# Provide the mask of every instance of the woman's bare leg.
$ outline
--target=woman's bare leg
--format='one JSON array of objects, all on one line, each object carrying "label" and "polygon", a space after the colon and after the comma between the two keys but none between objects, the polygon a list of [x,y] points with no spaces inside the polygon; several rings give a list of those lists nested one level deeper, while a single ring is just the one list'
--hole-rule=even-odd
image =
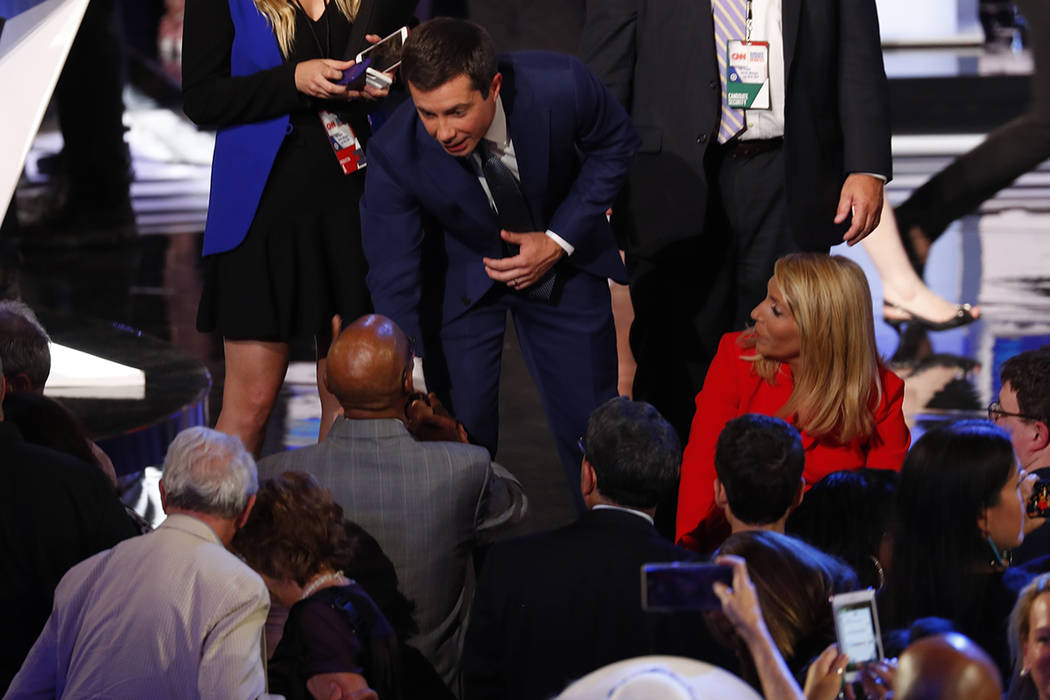
[{"label": "woman's bare leg", "polygon": [[267,424],[286,373],[289,359],[289,348],[288,343],[225,339],[224,344],[226,362],[223,403],[216,427],[219,431],[240,437],[246,448],[258,458],[265,437]]},{"label": "woman's bare leg", "polygon": [[[873,232],[861,242],[876,268],[883,283],[883,296],[885,300],[900,307],[900,309],[885,307],[884,312],[887,319],[907,320],[910,313],[935,322],[948,321],[956,315],[958,306],[933,293],[917,275],[908,260],[897,231],[897,223],[887,198],[884,198],[883,210],[880,223]],[[980,315],[980,309],[975,306],[970,312],[976,316]]]}]

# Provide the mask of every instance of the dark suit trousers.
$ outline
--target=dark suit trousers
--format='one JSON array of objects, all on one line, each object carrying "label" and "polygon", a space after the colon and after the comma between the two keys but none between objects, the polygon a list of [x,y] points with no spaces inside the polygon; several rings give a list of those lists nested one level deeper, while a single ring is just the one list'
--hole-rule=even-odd
[{"label": "dark suit trousers", "polygon": [[976,210],[979,205],[1050,156],[1050,6],[1043,0],[1018,0],[1018,6],[1029,25],[1034,65],[1032,80],[1032,99],[1027,112],[992,132],[980,145],[957,159],[914,192],[895,212],[902,226],[917,225],[934,240],[954,221]]},{"label": "dark suit trousers", "polygon": [[576,440],[585,433],[589,415],[598,405],[617,395],[617,363],[614,330],[608,281],[564,265],[559,273],[564,280],[560,297],[555,305],[535,300],[496,284],[471,310],[441,327],[441,352],[427,352],[427,377],[446,375],[448,387],[440,378],[433,388],[467,429],[473,441],[495,453],[498,445],[499,409],[499,383],[507,312],[511,314],[527,367],[537,385],[557,447],[571,495],[580,510],[583,504],[579,489],[581,456]]},{"label": "dark suit trousers", "polygon": [[764,297],[776,258],[798,250],[788,223],[784,187],[784,169],[782,148],[744,158],[732,158],[725,147],[711,146],[707,167],[711,186],[703,235],[671,245],[657,259],[628,255],[632,299],[636,316],[631,332],[631,346],[638,364],[633,397],[653,403],[675,427],[684,443],[688,439],[695,401],[723,334],[746,327],[750,312]]}]

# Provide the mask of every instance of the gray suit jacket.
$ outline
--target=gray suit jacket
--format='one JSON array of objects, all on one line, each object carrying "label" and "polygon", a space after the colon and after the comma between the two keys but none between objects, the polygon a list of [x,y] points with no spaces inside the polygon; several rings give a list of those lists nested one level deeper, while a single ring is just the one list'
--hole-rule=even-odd
[{"label": "gray suit jacket", "polygon": [[528,504],[517,478],[492,461],[484,448],[455,442],[418,442],[397,419],[353,420],[339,417],[324,441],[317,445],[273,455],[258,462],[259,478],[268,478],[289,470],[308,472],[332,492],[347,516],[372,534],[395,565],[403,593],[415,602],[420,634],[411,642],[427,657],[450,686],[455,682],[472,591],[465,590],[472,549],[479,532],[522,519]]}]

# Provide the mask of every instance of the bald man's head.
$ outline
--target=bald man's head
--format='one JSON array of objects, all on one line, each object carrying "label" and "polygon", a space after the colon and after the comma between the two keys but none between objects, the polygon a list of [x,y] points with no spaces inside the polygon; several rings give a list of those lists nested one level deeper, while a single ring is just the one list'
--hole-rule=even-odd
[{"label": "bald man's head", "polygon": [[400,415],[404,408],[405,397],[411,392],[412,355],[408,339],[393,321],[383,316],[373,314],[362,317],[343,330],[330,347],[327,359],[326,380],[328,389],[337,398],[347,414],[359,411],[374,413],[395,411]]},{"label": "bald man's head", "polygon": [[998,668],[986,652],[968,638],[958,633],[948,633],[923,638],[913,643],[901,654],[895,680],[895,699],[900,700],[945,700],[963,698],[970,700],[1000,700],[1003,692]]}]

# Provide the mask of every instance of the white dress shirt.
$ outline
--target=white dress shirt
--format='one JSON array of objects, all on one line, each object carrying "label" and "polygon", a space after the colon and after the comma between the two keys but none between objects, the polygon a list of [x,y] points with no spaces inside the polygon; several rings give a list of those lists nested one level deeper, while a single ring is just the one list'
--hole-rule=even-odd
[{"label": "white dress shirt", "polygon": [[56,590],[54,610],[4,698],[118,698],[248,700],[265,696],[266,682],[260,634],[269,608],[269,594],[260,577],[227,549],[207,524],[190,516],[177,514],[169,516],[154,532],[129,539],[76,565],[63,577]]},{"label": "white dress shirt", "polygon": [[769,55],[770,109],[756,110],[745,110],[745,121],[747,128],[740,136],[741,140],[769,139],[784,136],[785,106],[785,66],[783,50],[782,9],[781,0],[752,0],[752,26],[751,41],[764,41],[769,43]]},{"label": "white dress shirt", "polygon": [[[520,174],[513,144],[508,131],[506,118],[501,99],[498,95],[496,101],[496,108],[493,120],[483,138],[490,153],[498,156],[500,161],[508,168],[515,178],[520,183]],[[479,180],[493,210],[498,210],[481,167],[481,158],[476,148],[471,156],[479,175]],[[566,255],[571,255],[574,251],[574,246],[551,230],[547,230],[545,234],[553,240],[565,251]]]}]

